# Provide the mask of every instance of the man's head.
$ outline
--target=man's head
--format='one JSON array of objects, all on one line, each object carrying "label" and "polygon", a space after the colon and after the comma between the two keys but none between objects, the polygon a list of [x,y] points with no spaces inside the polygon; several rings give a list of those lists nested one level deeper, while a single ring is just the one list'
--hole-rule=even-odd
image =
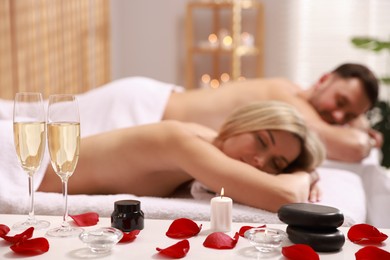
[{"label": "man's head", "polygon": [[322,76],[314,86],[314,90],[308,101],[320,115],[323,120],[331,124],[344,124],[349,122],[370,109],[375,105],[378,97],[378,81],[374,74],[364,65],[347,63],[340,66],[331,72]]}]

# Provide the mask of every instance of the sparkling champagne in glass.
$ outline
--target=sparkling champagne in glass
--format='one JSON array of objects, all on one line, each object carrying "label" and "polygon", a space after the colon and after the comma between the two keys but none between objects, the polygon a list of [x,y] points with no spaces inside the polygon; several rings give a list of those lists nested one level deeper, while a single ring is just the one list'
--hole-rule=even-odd
[{"label": "sparkling champagne in glass", "polygon": [[40,166],[43,158],[46,144],[46,131],[45,114],[42,96],[41,93],[27,92],[22,93],[17,93],[14,100],[13,123],[14,141],[17,157],[23,169],[28,174],[29,190],[29,215],[27,221],[16,223],[12,228],[20,230],[30,227],[34,227],[36,229],[41,229],[49,227],[50,223],[44,220],[36,220],[34,212],[34,189],[33,176]]},{"label": "sparkling champagne in glass", "polygon": [[59,94],[49,96],[48,119],[47,126],[48,144],[52,167],[56,173],[61,178],[64,203],[64,210],[63,221],[60,227],[48,230],[47,235],[57,237],[65,237],[77,235],[84,230],[77,227],[73,227],[67,222],[68,214],[68,202],[67,204],[68,191],[67,187],[68,183],[68,179],[72,176],[78,161],[80,144],[80,126],[79,113],[77,101],[75,95],[65,94]]}]

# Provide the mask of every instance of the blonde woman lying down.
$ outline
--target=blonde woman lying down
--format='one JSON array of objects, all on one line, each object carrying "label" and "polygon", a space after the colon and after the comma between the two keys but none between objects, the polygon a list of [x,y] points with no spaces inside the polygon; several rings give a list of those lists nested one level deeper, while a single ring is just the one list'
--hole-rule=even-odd
[{"label": "blonde woman lying down", "polygon": [[[194,179],[199,181],[215,192],[219,192],[223,186],[225,193],[235,201],[250,206],[276,212],[282,204],[294,202],[316,201],[319,195],[315,183],[316,178],[311,172],[322,162],[325,156],[324,148],[317,138],[308,130],[301,116],[290,106],[280,102],[268,101],[246,105],[233,112],[226,120],[219,133],[198,124],[169,121],[115,130],[81,139],[80,157],[74,174],[69,183],[69,194],[111,194],[128,193],[140,196],[168,196],[183,184]],[[51,167],[48,167],[38,191],[61,192],[61,183]]]}]

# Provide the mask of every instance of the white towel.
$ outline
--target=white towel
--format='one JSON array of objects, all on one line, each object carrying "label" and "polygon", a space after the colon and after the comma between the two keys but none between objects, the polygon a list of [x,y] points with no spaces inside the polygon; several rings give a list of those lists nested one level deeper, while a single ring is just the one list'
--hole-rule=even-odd
[{"label": "white towel", "polygon": [[81,136],[87,136],[115,129],[150,123],[160,122],[170,95],[173,91],[184,91],[181,87],[142,77],[131,77],[117,80],[95,89],[84,94],[78,95],[79,106],[80,110],[81,132]]},{"label": "white towel", "polygon": [[[197,189],[197,194],[193,194],[195,198],[191,198],[173,197],[169,198],[151,197],[141,197],[127,194],[109,195],[68,195],[69,214],[79,214],[85,212],[92,211],[96,212],[103,217],[109,217],[112,213],[115,201],[125,199],[135,199],[141,201],[141,207],[145,214],[145,218],[158,219],[173,219],[182,217],[186,217],[195,220],[201,220],[208,221],[210,217],[210,200],[214,195],[207,192],[199,182],[195,182]],[[334,169],[328,169],[320,168],[319,173],[321,177],[320,184],[324,192],[324,200],[317,204],[332,206],[339,209],[343,212],[345,220],[342,226],[350,226],[357,223],[366,222],[366,211],[365,196],[360,178],[355,174],[347,171]],[[281,223],[276,213],[243,205],[238,203],[234,203],[233,208],[233,221],[237,222],[262,223]],[[35,201],[35,210],[36,214],[47,215],[56,215],[60,216],[63,212],[63,200],[61,194],[55,193],[36,192]],[[22,192],[13,194],[2,201],[1,208],[1,213],[27,214],[28,210],[28,199],[27,188]]]}]

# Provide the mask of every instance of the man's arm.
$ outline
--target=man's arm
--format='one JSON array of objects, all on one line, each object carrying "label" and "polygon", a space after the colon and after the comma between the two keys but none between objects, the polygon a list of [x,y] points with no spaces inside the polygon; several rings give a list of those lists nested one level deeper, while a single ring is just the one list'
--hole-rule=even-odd
[{"label": "man's arm", "polygon": [[369,134],[365,131],[353,127],[332,125],[322,120],[322,119],[310,104],[305,100],[289,91],[284,91],[282,87],[274,98],[290,104],[297,108],[301,112],[309,127],[315,132],[316,132],[323,142],[327,151],[327,158],[329,159],[348,162],[359,162],[369,155],[373,143]]},{"label": "man's arm", "polygon": [[330,125],[322,120],[317,122],[309,123],[310,127],[316,132],[324,143],[326,147],[327,153],[327,158],[329,159],[348,162],[359,162],[369,155],[370,151],[373,146],[372,139],[368,133],[359,129],[351,127],[346,126],[342,126]]},{"label": "man's arm", "polygon": [[351,127],[359,129],[366,132],[371,138],[371,143],[374,147],[381,148],[383,144],[383,135],[381,132],[377,131],[371,127],[367,118],[363,115],[362,115],[357,118],[348,124]]}]

